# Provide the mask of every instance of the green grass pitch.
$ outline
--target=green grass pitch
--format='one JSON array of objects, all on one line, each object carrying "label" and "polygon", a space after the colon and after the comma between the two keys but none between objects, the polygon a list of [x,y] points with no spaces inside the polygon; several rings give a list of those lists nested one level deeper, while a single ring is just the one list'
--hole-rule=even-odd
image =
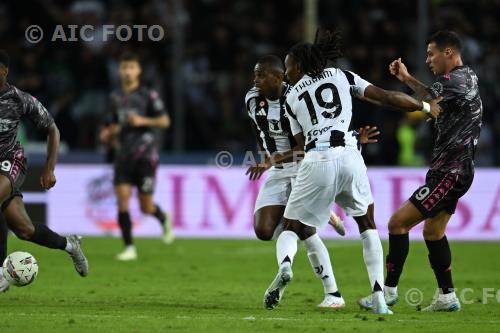
[{"label": "green grass pitch", "polygon": [[[121,248],[120,240],[113,238],[85,238],[83,244],[90,263],[90,275],[84,279],[79,277],[65,253],[42,248],[10,237],[9,252],[20,250],[30,251],[37,258],[40,267],[39,276],[33,285],[21,288],[12,287],[6,294],[0,294],[0,330],[8,332],[262,332],[428,332],[497,332],[500,324],[500,290],[497,301],[495,294],[500,288],[500,242],[451,242],[454,257],[453,268],[455,283],[459,293],[461,288],[473,288],[464,295],[473,304],[464,304],[460,313],[421,313],[405,302],[405,292],[411,288],[420,288],[424,295],[424,306],[430,302],[435,288],[435,281],[428,262],[424,242],[412,242],[410,254],[400,285],[400,301],[393,309],[396,315],[383,317],[358,309],[356,299],[369,293],[369,284],[362,258],[361,241],[328,241],[327,245],[331,255],[338,284],[347,304],[346,308],[339,310],[316,308],[323,296],[322,286],[310,267],[304,248],[300,246],[294,265],[294,279],[287,289],[279,307],[271,312],[262,308],[262,296],[277,270],[273,243],[247,240],[179,240],[167,247],[156,239],[137,239],[139,261],[127,263],[118,262],[113,258]],[[483,288],[493,288],[486,294],[494,296],[483,300]]]}]

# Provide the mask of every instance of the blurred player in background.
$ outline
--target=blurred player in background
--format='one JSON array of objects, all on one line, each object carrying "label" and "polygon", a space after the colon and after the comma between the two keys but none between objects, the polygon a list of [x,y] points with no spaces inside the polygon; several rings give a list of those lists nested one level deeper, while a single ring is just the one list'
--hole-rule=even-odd
[{"label": "blurred player in background", "polygon": [[[265,171],[269,169],[269,175],[261,187],[255,204],[254,219],[254,229],[258,239],[267,240],[275,239],[283,229],[283,213],[300,164],[292,150],[297,144],[291,132],[288,118],[285,111],[285,102],[287,93],[291,87],[283,82],[284,76],[284,66],[282,61],[278,56],[268,55],[261,58],[254,67],[254,79],[255,87],[249,90],[245,100],[248,113],[252,121],[252,125],[261,151],[265,153],[265,158],[263,162],[249,168],[247,172],[251,181],[259,179]],[[343,307],[345,303],[337,287],[328,251],[316,232],[313,229],[311,233],[298,235],[305,245],[309,260],[317,277],[323,282],[325,297],[318,307]],[[377,142],[370,137],[378,135],[375,128],[366,127],[361,129],[360,143]],[[269,309],[275,308],[285,288],[275,291],[275,297],[264,298],[264,306]],[[329,222],[339,234],[345,235],[343,223],[335,214],[331,213]],[[279,264],[283,258],[278,251],[277,255]],[[277,246],[277,251],[282,247]]]},{"label": "blurred player in background", "polygon": [[[429,252],[428,257],[439,287],[439,293],[430,306],[421,311],[458,311],[461,307],[459,300],[455,294],[451,271],[451,251],[445,233],[447,224],[455,210],[459,199],[467,192],[472,183],[474,175],[474,152],[480,135],[482,112],[482,103],[479,92],[477,75],[468,66],[464,66],[461,57],[461,41],[456,33],[448,31],[439,31],[428,39],[426,62],[437,79],[429,88],[411,75],[400,58],[392,62],[389,67],[390,73],[409,86],[419,99],[430,100],[442,95],[443,100],[440,104],[443,110],[434,123],[435,140],[430,168],[426,176],[425,184],[416,190],[412,195],[392,216],[389,222],[389,252],[386,259],[387,275],[384,288],[387,304],[392,305],[398,301],[397,287],[409,249],[409,231],[424,220],[423,236]],[[360,300],[360,305],[368,308],[372,307],[370,296]]]},{"label": "blurred player in background", "polygon": [[[65,250],[70,256],[78,273],[82,276],[88,275],[88,263],[80,245],[80,237],[75,235],[64,237],[54,232],[45,225],[40,223],[33,223],[26,212],[20,189],[24,181],[27,170],[27,160],[24,154],[24,148],[16,139],[19,124],[23,118],[27,118],[34,123],[39,130],[47,134],[47,159],[40,180],[40,184],[43,189],[48,190],[54,186],[56,182],[54,171],[59,149],[59,131],[52,117],[43,105],[35,98],[29,94],[18,89],[7,82],[9,67],[9,58],[6,52],[0,49],[0,201],[2,214],[10,230],[12,230],[18,238],[29,241],[48,248]],[[4,224],[0,231],[2,235],[1,255],[2,263],[6,255],[7,229]],[[6,291],[9,286],[0,269],[0,291]],[[4,223],[3,218],[0,223]]]},{"label": "blurred player in background", "polygon": [[110,98],[111,109],[108,125],[101,130],[100,137],[102,142],[108,144],[116,144],[114,162],[114,182],[118,208],[118,220],[125,246],[124,251],[117,255],[117,259],[124,261],[137,259],[137,252],[132,240],[132,223],[129,212],[129,204],[133,185],[137,187],[141,212],[153,216],[160,222],[163,232],[162,240],[168,245],[174,241],[174,234],[170,218],[153,200],[156,170],[158,163],[158,154],[154,128],[160,128],[167,129],[170,125],[170,118],[160,97],[157,92],[142,85],[140,81],[141,67],[138,56],[127,52],[121,56],[119,66],[119,74],[122,88],[113,92]]},{"label": "blurred player in background", "polygon": [[[355,139],[348,132],[352,116],[352,97],[361,97],[382,105],[394,107],[408,111],[423,110],[436,117],[440,110],[435,101],[431,105],[417,100],[403,93],[384,90],[372,85],[354,73],[336,68],[327,68],[327,61],[339,58],[342,54],[339,48],[339,35],[334,32],[328,32],[321,37],[317,36],[314,44],[300,43],[291,48],[285,60],[286,76],[293,86],[287,97],[286,105],[292,133],[298,142],[302,141],[306,151],[285,209],[284,216],[288,221],[286,229],[277,240],[284,242],[284,255],[291,258],[295,253],[293,246],[296,235],[311,229],[324,226],[329,214],[331,205],[335,202],[346,211],[347,215],[352,216],[357,223],[363,244],[363,256],[368,273],[373,299],[373,312],[380,314],[392,314],[386,304],[383,293],[383,250],[374,220],[374,205],[363,157],[351,142]],[[278,289],[289,281],[291,276],[291,260],[283,260],[275,280]]]}]

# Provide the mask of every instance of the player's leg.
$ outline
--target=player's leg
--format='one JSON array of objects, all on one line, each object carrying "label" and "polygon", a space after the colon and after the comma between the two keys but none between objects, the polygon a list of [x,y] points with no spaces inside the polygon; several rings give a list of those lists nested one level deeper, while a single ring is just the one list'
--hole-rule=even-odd
[{"label": "player's leg", "polygon": [[374,312],[383,314],[392,313],[387,308],[386,302],[384,296],[383,286],[384,270],[383,251],[381,242],[374,220],[374,205],[373,203],[368,206],[366,214],[354,217],[358,227],[363,246],[363,257],[370,283],[370,287],[372,292],[371,296],[360,300],[359,302],[363,307],[363,301],[370,300],[370,308],[372,308]]},{"label": "player's leg", "polygon": [[282,221],[282,219],[285,207],[284,205],[270,205],[268,206],[264,206],[256,210],[254,214],[254,231],[258,239],[266,241],[276,238],[277,235],[275,234],[276,230],[281,231],[283,229],[278,227]]},{"label": "player's leg", "polygon": [[26,212],[24,204],[20,196],[14,196],[4,207],[3,213],[9,227],[16,235],[19,238],[48,248],[64,250],[69,254],[73,261],[76,271],[82,276],[88,275],[88,263],[80,245],[80,238],[75,235],[64,237],[59,235],[43,224],[37,223],[33,223]]},{"label": "player's leg", "polygon": [[163,211],[158,204],[154,203],[153,194],[149,192],[139,192],[139,198],[140,206],[142,213],[151,215],[157,219],[161,226],[163,231],[162,239],[165,244],[170,244],[174,241],[175,237],[173,229],[172,222],[168,214]]},{"label": "player's leg", "polygon": [[[7,225],[5,219],[1,213],[0,216],[0,265],[3,263],[7,256],[7,250],[8,230]],[[3,277],[3,271],[0,267],[0,292],[4,292],[8,290],[9,286],[9,284],[7,280]]]},{"label": "player's leg", "polygon": [[135,247],[133,243],[132,232],[132,223],[129,212],[129,203],[132,191],[132,186],[127,183],[122,183],[115,185],[115,193],[117,202],[118,210],[118,221],[122,236],[125,247],[124,251],[117,255],[117,259],[122,261],[133,260],[137,259],[137,253]]},{"label": "player's leg", "polygon": [[139,200],[142,213],[153,215],[158,220],[162,228],[162,239],[165,244],[170,244],[174,241],[175,237],[173,226],[169,214],[164,212],[158,204],[154,203],[153,196],[155,188],[156,171],[158,163],[156,155],[154,155],[149,158],[144,158],[136,161],[134,183],[137,187],[139,192]]},{"label": "player's leg", "polygon": [[299,237],[302,241],[307,251],[308,258],[315,274],[322,283],[325,296],[323,301],[317,306],[322,307],[340,308],[345,306],[345,302],[338,288],[334,274],[332,264],[327,247],[325,245],[317,233],[315,228],[301,224],[301,229],[299,229]]},{"label": "player's leg", "polygon": [[459,311],[461,307],[454,290],[451,267],[452,256],[448,241],[445,232],[447,224],[452,216],[447,211],[442,211],[434,217],[426,219],[424,226],[423,234],[429,253],[428,258],[435,275],[439,289],[439,293],[430,306],[422,309],[422,311]]}]

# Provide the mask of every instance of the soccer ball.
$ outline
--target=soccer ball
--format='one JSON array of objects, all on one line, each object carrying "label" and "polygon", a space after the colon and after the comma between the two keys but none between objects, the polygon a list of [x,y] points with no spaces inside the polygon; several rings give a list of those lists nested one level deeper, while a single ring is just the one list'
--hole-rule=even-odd
[{"label": "soccer ball", "polygon": [[38,265],[36,259],[28,252],[17,251],[12,253],[7,257],[3,263],[3,275],[9,283],[10,285],[19,286],[25,286],[31,284],[35,279],[37,275],[38,271]]}]

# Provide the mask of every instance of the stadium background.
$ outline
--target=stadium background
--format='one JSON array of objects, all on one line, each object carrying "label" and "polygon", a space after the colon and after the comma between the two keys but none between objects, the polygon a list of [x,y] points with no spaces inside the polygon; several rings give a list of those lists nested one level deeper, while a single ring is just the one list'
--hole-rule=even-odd
[{"label": "stadium background", "polygon": [[[168,169],[173,174],[182,173],[186,165],[195,166],[189,174],[202,180],[201,185],[181,195],[171,187],[184,181],[159,178],[160,188],[168,188],[161,203],[171,210],[182,200],[190,202],[183,210],[210,210],[210,214],[200,219],[195,233],[183,233],[187,236],[229,236],[216,226],[241,228],[229,237],[252,237],[251,208],[245,206],[244,215],[238,215],[238,198],[231,197],[231,193],[246,193],[248,182],[244,183],[243,169],[220,170],[215,167],[214,159],[218,151],[228,151],[235,155],[235,165],[240,165],[245,151],[255,149],[255,142],[244,107],[244,95],[252,85],[253,64],[261,54],[274,53],[283,56],[291,45],[307,37],[307,33],[316,24],[339,27],[342,31],[346,56],[337,65],[356,72],[375,84],[387,88],[405,90],[387,71],[388,62],[400,56],[414,74],[426,82],[432,79],[425,65],[425,38],[430,32],[443,28],[452,28],[464,36],[464,60],[477,72],[484,106],[483,127],[476,158],[480,176],[496,182],[476,182],[472,187],[479,195],[464,204],[471,213],[460,218],[471,221],[484,237],[500,239],[500,226],[495,228],[500,218],[500,170],[493,168],[500,165],[500,114],[497,110],[500,103],[500,91],[496,83],[500,74],[498,17],[500,1],[287,1],[209,1],[83,1],[54,0],[50,1],[5,1],[0,4],[0,44],[11,56],[10,81],[40,99],[54,116],[60,129],[63,143],[60,160],[62,165],[55,174],[60,178],[57,187],[49,193],[40,192],[38,185],[39,167],[44,160],[45,145],[41,136],[26,122],[18,137],[26,145],[31,169],[24,188],[30,212],[36,220],[75,226],[64,231],[77,230],[82,223],[97,223],[94,212],[95,204],[86,205],[95,198],[105,195],[105,207],[98,205],[99,219],[112,223],[113,201],[109,178],[110,166],[105,164],[105,152],[98,142],[98,130],[108,106],[108,92],[118,87],[117,58],[124,50],[135,50],[142,57],[144,83],[160,91],[168,105],[174,125],[161,139],[162,148],[161,161],[163,166],[177,165],[179,169]],[[368,124],[378,126],[382,132],[379,144],[367,146],[363,154],[369,166],[426,166],[432,138],[428,124],[407,114],[380,111],[377,107],[356,102],[352,127]],[[51,42],[47,37],[37,44],[29,43],[25,37],[25,29],[32,24],[40,25],[48,37],[57,25],[156,24],[165,27],[166,35],[162,41],[124,42],[115,39],[104,42],[98,32],[92,42]],[[394,206],[394,196],[409,194],[424,169],[410,169],[415,171],[401,187],[401,195],[393,185],[377,204],[383,212]],[[65,210],[61,197],[70,202],[72,193],[76,195],[83,192],[86,204],[79,201],[82,219],[70,214],[50,220],[52,209]],[[223,183],[228,172],[243,186]],[[65,174],[85,180],[78,189]],[[139,234],[152,235],[155,230],[140,230],[146,223],[137,223]],[[370,169],[382,172],[381,177],[392,175],[395,169]],[[183,217],[173,216],[182,236]],[[377,219],[380,226],[384,226],[388,216],[378,214]],[[85,169],[98,167],[99,174],[92,176]],[[308,5],[317,3],[316,20]],[[97,233],[117,232],[112,227],[102,229]],[[470,229],[463,229],[462,234],[470,234]],[[168,178],[169,171],[160,173]]]}]

